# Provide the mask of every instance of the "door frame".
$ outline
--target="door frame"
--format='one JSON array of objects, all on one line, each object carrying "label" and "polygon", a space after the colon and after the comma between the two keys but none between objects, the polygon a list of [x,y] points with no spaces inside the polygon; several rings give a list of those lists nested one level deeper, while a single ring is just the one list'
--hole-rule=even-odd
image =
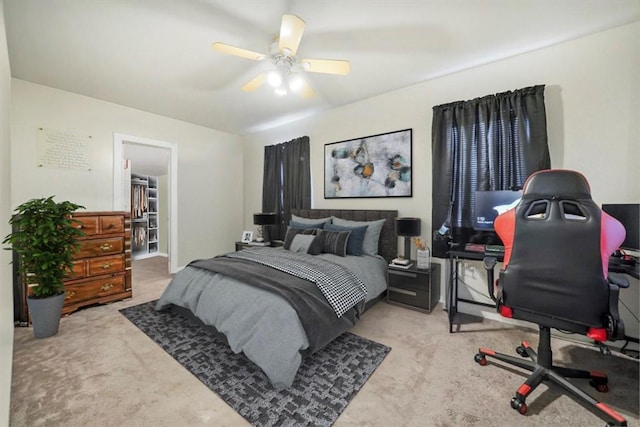
[{"label": "door frame", "polygon": [[178,270],[178,244],[177,221],[178,217],[177,210],[178,203],[177,190],[178,147],[175,143],[118,133],[114,133],[114,137],[113,150],[114,154],[113,175],[113,206],[114,210],[124,210],[124,201],[122,171],[122,165],[124,149],[123,144],[136,144],[165,149],[169,149],[168,180],[168,192],[169,220],[168,241],[169,273],[174,275]]}]

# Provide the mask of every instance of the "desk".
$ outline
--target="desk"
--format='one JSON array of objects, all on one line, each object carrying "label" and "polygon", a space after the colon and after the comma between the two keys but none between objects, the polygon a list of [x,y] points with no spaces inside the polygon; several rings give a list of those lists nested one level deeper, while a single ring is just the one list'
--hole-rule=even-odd
[{"label": "desk", "polygon": [[609,272],[626,274],[631,276],[637,279],[640,279],[640,264],[636,263],[634,265],[621,263],[618,259],[614,258],[610,258],[608,270]]},{"label": "desk", "polygon": [[449,324],[449,332],[453,334],[453,324],[460,324],[460,317],[457,308],[459,301],[466,303],[484,306],[495,309],[496,305],[458,297],[458,280],[459,264],[460,260],[474,260],[481,261],[488,256],[494,256],[499,262],[503,262],[503,254],[497,253],[486,254],[481,252],[474,252],[462,250],[455,250],[453,249],[449,251],[449,277],[447,293],[447,308]]},{"label": "desk", "polygon": [[[473,304],[495,309],[495,304],[481,302],[458,297],[458,282],[459,262],[462,260],[472,260],[481,261],[487,256],[494,256],[499,262],[503,262],[503,254],[475,252],[455,249],[449,250],[449,279],[447,285],[447,308],[449,324],[449,332],[453,333],[453,324],[461,325],[461,313],[457,313],[458,302]],[[618,263],[615,259],[611,259],[609,266],[609,272],[626,274],[640,280],[639,274],[640,264],[631,265]],[[638,343],[638,338],[635,337],[625,336],[625,339]]]}]

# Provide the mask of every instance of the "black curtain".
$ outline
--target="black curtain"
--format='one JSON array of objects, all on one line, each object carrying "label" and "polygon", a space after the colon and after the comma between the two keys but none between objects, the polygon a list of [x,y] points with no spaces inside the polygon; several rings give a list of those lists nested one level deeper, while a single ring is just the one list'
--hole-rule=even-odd
[{"label": "black curtain", "polygon": [[270,238],[284,240],[288,222],[290,218],[291,209],[309,209],[311,205],[311,193],[309,151],[309,136],[304,136],[281,144],[265,146],[264,157],[263,192],[262,211],[278,213],[280,225],[270,227]]},{"label": "black curtain", "polygon": [[454,242],[463,243],[473,232],[473,214],[474,192],[478,190],[505,190],[521,188],[528,176],[536,171],[550,168],[550,159],[547,140],[544,84],[478,98],[468,101],[459,101],[433,107],[432,140],[432,203],[432,225],[434,232],[434,256],[446,257],[447,241],[437,238],[442,234],[437,232],[443,224],[449,228]]}]

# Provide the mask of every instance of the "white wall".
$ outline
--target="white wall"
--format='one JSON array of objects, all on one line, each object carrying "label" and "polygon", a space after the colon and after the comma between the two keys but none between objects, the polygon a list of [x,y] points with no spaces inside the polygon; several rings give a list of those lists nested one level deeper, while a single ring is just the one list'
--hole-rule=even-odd
[{"label": "white wall", "polygon": [[[10,66],[8,56],[3,8],[3,0],[0,0],[0,241],[11,231],[8,222],[11,214],[10,179],[10,110],[11,88]],[[0,425],[8,425],[11,383],[13,344],[13,302],[11,256],[9,251],[0,250]]]},{"label": "white wall", "polygon": [[[439,78],[329,111],[323,114],[274,129],[245,137],[245,227],[251,224],[250,213],[260,210],[262,180],[263,146],[305,135],[310,136],[314,208],[353,208],[398,209],[401,216],[418,216],[423,220],[423,230],[431,230],[431,126],[433,106],[538,84],[546,84],[545,96],[552,167],[581,170],[590,181],[594,199],[599,203],[640,203],[640,145],[638,138],[640,131],[640,23],[635,23]],[[323,194],[323,146],[328,143],[413,127],[413,197],[408,199],[363,199],[325,200]],[[469,263],[463,279],[475,289],[469,297],[479,299],[485,294],[484,272],[478,263]]]},{"label": "white wall", "polygon": [[[242,199],[235,195],[242,193],[242,164],[243,148],[241,137],[207,128],[16,79],[12,79],[11,156],[11,206],[15,206],[31,198],[56,195],[56,200],[68,200],[85,206],[87,210],[113,210],[113,133],[119,133],[174,143],[178,146],[178,227],[174,234],[178,237],[178,267],[183,266],[193,259],[211,256],[231,250],[242,228],[242,221],[238,213],[242,211]],[[93,162],[91,171],[36,167],[37,128],[45,128],[72,132],[81,135],[92,135]]]},{"label": "white wall", "polygon": [[169,250],[168,245],[169,213],[169,195],[168,190],[169,184],[168,179],[168,175],[163,175],[158,177],[158,196],[159,234],[159,253],[163,255],[168,255]]}]

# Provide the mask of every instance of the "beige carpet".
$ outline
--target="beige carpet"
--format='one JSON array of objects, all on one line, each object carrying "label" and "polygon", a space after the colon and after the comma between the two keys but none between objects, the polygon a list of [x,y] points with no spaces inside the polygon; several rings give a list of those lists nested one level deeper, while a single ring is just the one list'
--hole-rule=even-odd
[{"label": "beige carpet", "polygon": [[[57,336],[37,341],[30,328],[17,328],[15,334],[11,410],[11,426],[248,426],[247,422],[117,311],[121,308],[158,298],[170,279],[167,273],[166,258],[157,257],[133,263],[133,299],[81,310],[63,319]],[[489,321],[464,327],[463,332],[448,334],[446,314],[439,308],[429,315],[380,302],[365,314],[353,332],[392,347],[392,351],[338,419],[334,426],[603,426],[605,422],[552,386],[541,385],[528,399],[529,413],[523,417],[509,407],[509,402],[514,392],[524,379],[524,375],[514,368],[504,369],[492,364],[481,367],[472,360],[479,346],[511,353],[523,338],[532,343],[537,342],[535,333]],[[639,426],[638,361],[617,355],[605,358],[594,348],[554,339],[554,359],[609,373],[611,392],[599,394],[582,380],[576,380],[589,393],[625,416],[631,426]]]}]

